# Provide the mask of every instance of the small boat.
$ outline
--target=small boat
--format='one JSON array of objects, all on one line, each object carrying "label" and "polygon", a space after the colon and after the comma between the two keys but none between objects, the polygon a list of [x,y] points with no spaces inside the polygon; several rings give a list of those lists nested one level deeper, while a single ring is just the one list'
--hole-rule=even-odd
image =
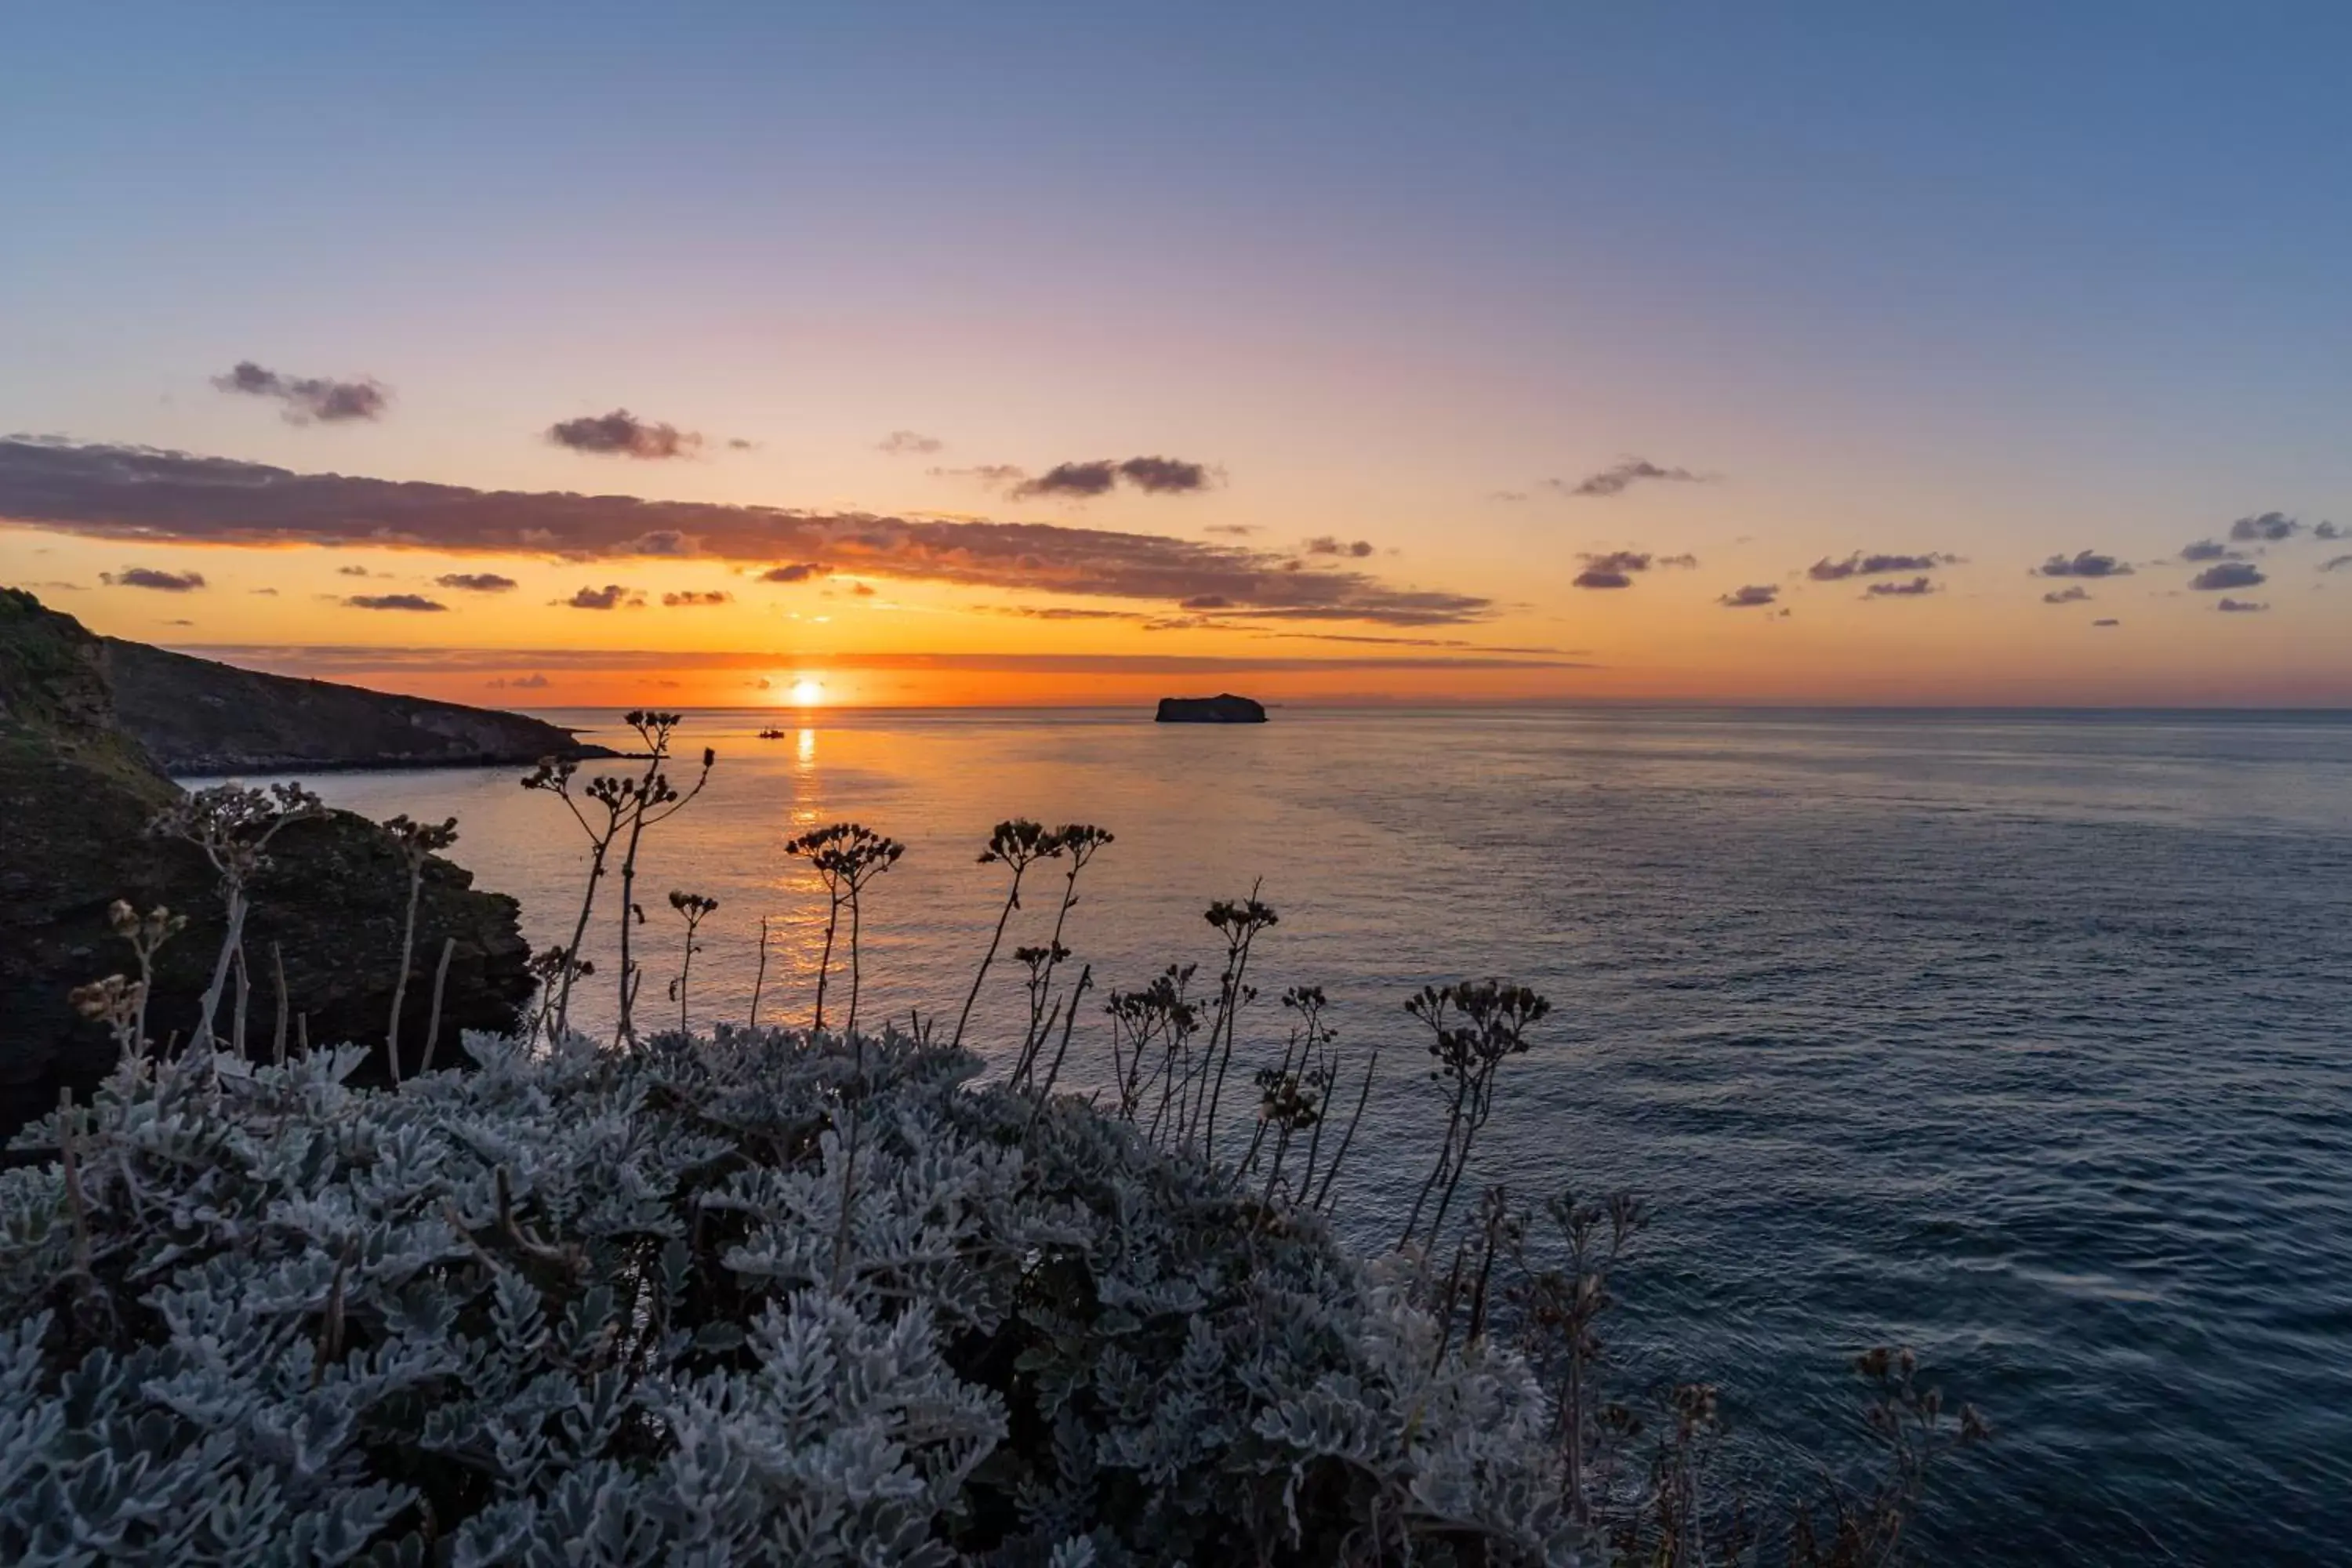
[{"label": "small boat", "polygon": [[779,729],[770,728],[758,731],[758,738],[764,740],[788,739],[790,731]]}]

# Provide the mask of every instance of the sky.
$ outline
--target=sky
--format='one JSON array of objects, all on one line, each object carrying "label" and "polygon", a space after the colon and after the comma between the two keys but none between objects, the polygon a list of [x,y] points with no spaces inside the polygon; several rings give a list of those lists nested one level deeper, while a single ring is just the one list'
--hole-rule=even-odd
[{"label": "sky", "polygon": [[2352,706],[2352,203],[2349,9],[2332,5],[48,5],[10,13],[0,78],[0,577],[103,631],[274,668],[482,703],[1065,703],[1230,689],[1279,700]]}]

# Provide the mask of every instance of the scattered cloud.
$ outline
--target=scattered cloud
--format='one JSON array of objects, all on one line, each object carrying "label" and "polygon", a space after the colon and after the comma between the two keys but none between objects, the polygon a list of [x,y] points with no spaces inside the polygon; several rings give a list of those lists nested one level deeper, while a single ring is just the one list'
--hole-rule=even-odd
[{"label": "scattered cloud", "polygon": [[424,595],[411,593],[398,593],[386,595],[364,595],[350,596],[342,602],[352,607],[374,611],[446,612],[446,605]]},{"label": "scattered cloud", "polygon": [[896,456],[937,454],[945,448],[945,443],[939,438],[911,430],[900,429],[892,432],[877,444],[876,449],[887,454]]},{"label": "scattered cloud", "polygon": [[1705,482],[1709,477],[1681,467],[1664,467],[1643,458],[1628,458],[1571,484],[1566,480],[1556,479],[1544,481],[1548,487],[1568,495],[1587,498],[1611,498],[1643,481]]},{"label": "scattered cloud", "polygon": [[552,684],[544,673],[532,673],[510,679],[500,676],[485,683],[492,689],[542,689]]},{"label": "scattered cloud", "polygon": [[759,443],[746,438],[731,437],[725,443],[729,449],[736,451],[749,451],[758,449]]},{"label": "scattered cloud", "polygon": [[279,590],[273,586],[263,586],[247,590],[252,595],[266,596],[278,596]]},{"label": "scattered cloud", "polygon": [[2063,605],[2088,601],[2092,596],[2087,590],[2078,584],[2073,584],[2063,589],[2047,592],[2042,595],[2042,603],[2049,605]]},{"label": "scattered cloud", "polygon": [[515,579],[495,573],[458,573],[441,575],[436,579],[436,585],[454,590],[481,593],[495,593],[509,591],[519,586]]},{"label": "scattered cloud", "polygon": [[1488,492],[1486,498],[1490,502],[1507,504],[1523,502],[1528,499],[1528,492],[1521,490],[1498,489]]},{"label": "scattered cloud", "polygon": [[2347,536],[2347,531],[2333,521],[2324,521],[2314,527],[2314,537],[2322,541],[2334,541]]},{"label": "scattered cloud", "polygon": [[761,574],[759,581],[778,584],[797,584],[817,579],[828,574],[830,568],[819,563],[797,563],[775,566]]},{"label": "scattered cloud", "polygon": [[2334,557],[2323,563],[2318,569],[2323,572],[2335,572],[2352,564],[2352,554],[2344,554]]},{"label": "scattered cloud", "polygon": [[368,377],[341,381],[326,378],[285,376],[250,361],[243,361],[226,374],[213,378],[213,384],[222,392],[270,398],[282,404],[281,416],[289,423],[299,425],[378,420],[385,411],[390,396],[388,389]]},{"label": "scattered cloud", "polygon": [[821,561],[843,574],[948,583],[969,587],[1175,604],[1203,594],[1223,595],[1251,617],[1366,622],[1405,626],[1468,623],[1494,614],[1492,599],[1391,583],[1349,564],[1315,572],[1285,570],[1291,558],[1241,543],[1066,525],[643,500],[624,495],[504,491],[332,474],[302,474],[262,464],[133,447],[0,437],[0,519],[92,537],[153,544],[363,546],[509,556],[522,552],[584,562],[635,559],[665,533],[691,541],[701,558],[745,565]]},{"label": "scattered cloud", "polygon": [[662,604],[668,607],[689,607],[719,605],[730,602],[731,595],[725,591],[714,590],[706,591],[687,590],[675,592],[666,592],[662,596]]},{"label": "scattered cloud", "polygon": [[1204,533],[1220,537],[1245,538],[1263,531],[1258,525],[1245,524],[1212,524],[1202,529]]},{"label": "scattered cloud", "polygon": [[553,444],[587,454],[624,456],[638,459],[653,460],[688,458],[703,444],[700,435],[683,431],[669,424],[642,421],[623,407],[604,415],[581,417],[557,422],[547,430],[546,438]]},{"label": "scattered cloud", "polygon": [[581,609],[603,611],[623,608],[641,607],[645,602],[643,593],[619,584],[607,584],[601,588],[583,586],[567,600],[558,602],[562,605]]},{"label": "scattered cloud", "polygon": [[2217,611],[2227,613],[2261,613],[2269,610],[2268,603],[2242,601],[2225,596],[2216,603]]},{"label": "scattered cloud", "polygon": [[697,542],[682,531],[674,529],[659,529],[647,531],[625,542],[624,552],[630,554],[671,557],[686,557],[698,553]]},{"label": "scattered cloud", "polygon": [[1935,584],[1927,576],[1917,576],[1906,582],[1872,583],[1866,587],[1864,596],[1868,598],[1911,597],[1928,595],[1937,591]]},{"label": "scattered cloud", "polygon": [[1743,586],[1718,597],[1718,603],[1724,606],[1736,608],[1772,606],[1776,604],[1780,592],[1779,584],[1755,584]]},{"label": "scattered cloud", "polygon": [[1914,554],[1856,552],[1838,562],[1824,557],[1807,568],[1807,575],[1814,581],[1830,582],[1864,576],[1927,571],[1957,563],[1958,557],[1936,552]]},{"label": "scattered cloud", "polygon": [[1028,479],[1027,470],[1016,464],[981,464],[959,468],[933,467],[925,470],[929,477],[971,479],[989,488],[1016,485]]},{"label": "scattered cloud", "polygon": [[1017,498],[1058,495],[1085,499],[1104,495],[1120,479],[1150,494],[1192,493],[1209,488],[1209,473],[1204,464],[1154,456],[1060,463],[1034,479],[1026,479],[1014,485],[1011,493]]},{"label": "scattered cloud", "polygon": [[[193,646],[191,651],[250,668],[329,679],[421,674],[494,676],[523,664],[544,670],[670,673],[706,670],[773,670],[778,655],[766,649],[692,650],[587,647],[548,648],[220,644]],[[1406,655],[1351,656],[1261,654],[1227,655],[982,652],[950,653],[846,653],[807,657],[794,662],[816,670],[963,671],[1228,676],[1262,672],[1420,669],[1560,668],[1559,659],[1512,656],[1475,657],[1443,649]]]},{"label": "scattered cloud", "polygon": [[1657,556],[1655,565],[1664,568],[1696,569],[1700,563],[1695,553],[1684,552],[1675,554]]},{"label": "scattered cloud", "polygon": [[850,591],[855,596],[866,597],[876,596],[877,591],[871,585],[862,582],[852,584]]},{"label": "scattered cloud", "polygon": [[1187,599],[1180,603],[1179,608],[1189,611],[1225,611],[1234,607],[1231,600],[1223,595],[1204,595]]},{"label": "scattered cloud", "polygon": [[2210,566],[2192,578],[2189,586],[2198,591],[2215,591],[2249,588],[2266,582],[2266,576],[2258,567],[2244,562],[2226,562]]},{"label": "scattered cloud", "polygon": [[2275,510],[2237,519],[2230,528],[2230,539],[2241,542],[2283,542],[2301,531],[2302,526],[2297,521]]},{"label": "scattered cloud", "polygon": [[2121,623],[2117,618],[2102,618],[2094,620],[2091,624],[2095,628],[2105,628],[2120,626]]},{"label": "scattered cloud", "polygon": [[1599,590],[1628,588],[1633,585],[1633,574],[1649,571],[1654,562],[1652,554],[1633,551],[1619,551],[1601,553],[1583,552],[1579,556],[1588,566],[1572,580],[1573,585],[1580,588]]},{"label": "scattered cloud", "polygon": [[1309,555],[1344,556],[1362,559],[1375,554],[1375,547],[1368,541],[1360,540],[1348,542],[1328,534],[1307,540],[1302,547]]},{"label": "scattered cloud", "polygon": [[100,581],[108,585],[134,587],[173,593],[184,593],[201,589],[207,585],[205,577],[195,571],[180,572],[133,566],[118,573],[100,573]]},{"label": "scattered cloud", "polygon": [[2134,568],[2116,557],[2084,549],[2070,558],[2063,553],[2051,556],[2037,571],[2037,574],[2048,577],[2101,578],[2131,574]]},{"label": "scattered cloud", "polygon": [[2201,540],[2184,546],[2179,553],[2182,561],[2193,563],[2236,558],[2236,552],[2221,542],[2211,540]]},{"label": "scattered cloud", "polygon": [[171,626],[187,627],[193,627],[196,623],[190,619],[183,618],[175,618],[165,623]]},{"label": "scattered cloud", "polygon": [[346,565],[336,568],[337,574],[364,578],[373,575],[369,568],[363,565]]}]

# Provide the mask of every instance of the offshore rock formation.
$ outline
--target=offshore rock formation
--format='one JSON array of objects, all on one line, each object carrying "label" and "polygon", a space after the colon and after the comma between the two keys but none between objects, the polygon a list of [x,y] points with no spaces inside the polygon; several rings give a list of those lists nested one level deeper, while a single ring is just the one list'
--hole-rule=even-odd
[{"label": "offshore rock formation", "polygon": [[1250,699],[1226,693],[1208,698],[1163,698],[1159,701],[1156,722],[1223,723],[1264,723],[1268,720],[1263,704]]},{"label": "offshore rock formation", "polygon": [[[190,917],[188,928],[163,950],[150,1009],[151,1032],[160,1040],[190,1031],[224,925],[215,874],[194,847],[146,836],[146,823],[182,794],[119,717],[110,672],[130,645],[107,642],[21,591],[0,589],[0,1137],[57,1102],[60,1088],[73,1087],[79,1100],[114,1063],[117,1049],[102,1025],[78,1017],[67,1001],[72,988],[113,973],[136,973],[128,949],[106,924],[108,905],[124,898],[142,911],[161,903]],[[300,1020],[314,1046],[347,1041],[381,1047],[396,975],[407,885],[397,848],[381,826],[345,812],[289,827],[271,847],[272,868],[258,880],[245,940],[251,982],[249,1050],[269,1051],[277,1010],[276,958],[282,959],[289,1016]],[[514,900],[472,889],[470,872],[436,858],[426,865],[403,1036],[404,1058],[423,1049],[432,975],[445,937],[456,939],[446,990],[439,1051],[453,1061],[460,1029],[510,1030],[531,989]]]},{"label": "offshore rock formation", "polygon": [[260,673],[121,639],[103,639],[101,661],[111,689],[117,721],[165,772],[175,776],[426,766],[528,765],[546,756],[610,756],[611,751],[578,742],[569,731],[524,715],[384,693],[334,683]]}]

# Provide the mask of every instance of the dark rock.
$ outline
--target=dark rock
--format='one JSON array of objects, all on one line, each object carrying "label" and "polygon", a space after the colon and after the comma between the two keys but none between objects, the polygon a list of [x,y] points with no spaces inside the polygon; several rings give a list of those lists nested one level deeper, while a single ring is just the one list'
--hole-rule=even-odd
[{"label": "dark rock", "polygon": [[530,764],[545,756],[611,756],[614,752],[578,741],[570,731],[525,715],[379,692],[335,683],[267,674],[110,637],[102,641],[100,656],[120,726],[142,745],[166,773],[178,776],[367,768]]},{"label": "dark rock", "polygon": [[[188,927],[164,949],[150,1008],[150,1032],[160,1040],[191,1031],[225,925],[215,875],[193,846],[147,836],[147,822],[182,794],[116,719],[108,675],[121,650],[19,591],[0,590],[0,1138],[56,1102],[61,1087],[83,1098],[114,1064],[117,1048],[102,1026],[76,1016],[66,998],[73,988],[112,973],[136,973],[131,952],[105,921],[110,902],[125,898],[142,911],[160,903],[190,917]],[[303,1019],[311,1043],[382,1044],[387,1024],[406,898],[405,874],[391,837],[364,818],[339,812],[287,828],[271,847],[272,867],[257,880],[245,941],[250,986],[247,1051],[261,1056],[271,1050],[277,1009],[276,957],[283,960],[289,1017]],[[440,1032],[441,1060],[454,1060],[462,1029],[510,1030],[532,988],[514,900],[472,889],[470,872],[436,858],[427,864],[402,1032],[404,1058],[413,1064],[425,1039],[433,973],[445,936],[455,938]],[[362,1074],[383,1073],[381,1052]]]},{"label": "dark rock", "polygon": [[1227,693],[1207,698],[1164,698],[1159,700],[1156,722],[1224,723],[1265,723],[1267,717],[1264,705],[1253,700]]}]

